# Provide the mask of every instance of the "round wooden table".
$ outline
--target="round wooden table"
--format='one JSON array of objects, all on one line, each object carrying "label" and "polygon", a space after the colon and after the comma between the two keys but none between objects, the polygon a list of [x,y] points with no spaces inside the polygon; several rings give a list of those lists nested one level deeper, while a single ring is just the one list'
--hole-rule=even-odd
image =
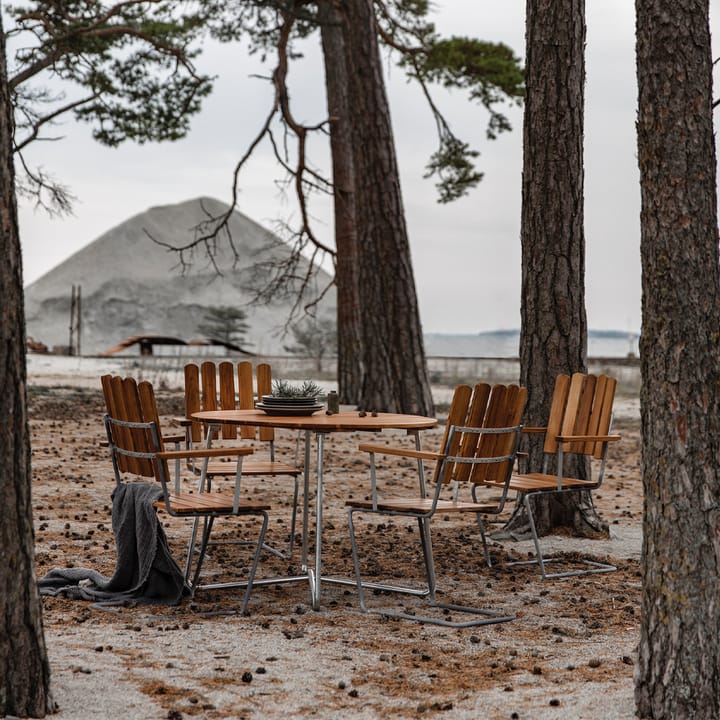
[{"label": "round wooden table", "polygon": [[[437,426],[437,419],[423,416],[391,413],[361,414],[357,411],[346,411],[329,415],[322,409],[311,415],[272,415],[260,410],[221,410],[196,412],[191,418],[212,425],[230,424],[291,429],[305,431],[302,555],[302,575],[287,577],[284,581],[309,580],[312,608],[319,609],[321,595],[323,468],[323,441],[326,434],[334,432],[377,431],[388,429],[403,429],[415,435],[416,448],[420,449],[419,431]],[[314,569],[308,566],[308,525],[310,458],[311,438],[314,433],[317,445],[315,558]],[[325,579],[329,581],[355,585],[355,580]],[[263,580],[256,580],[255,584],[261,585]],[[271,581],[277,583],[278,578]]]}]

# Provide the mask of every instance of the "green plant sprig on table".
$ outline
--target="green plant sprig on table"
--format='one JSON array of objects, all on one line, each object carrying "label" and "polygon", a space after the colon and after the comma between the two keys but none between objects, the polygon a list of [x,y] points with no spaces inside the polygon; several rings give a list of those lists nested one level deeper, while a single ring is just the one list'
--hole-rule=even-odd
[{"label": "green plant sprig on table", "polygon": [[322,388],[312,381],[304,381],[300,384],[296,385],[281,379],[273,380],[273,396],[290,398],[301,397],[317,397],[326,394]]}]

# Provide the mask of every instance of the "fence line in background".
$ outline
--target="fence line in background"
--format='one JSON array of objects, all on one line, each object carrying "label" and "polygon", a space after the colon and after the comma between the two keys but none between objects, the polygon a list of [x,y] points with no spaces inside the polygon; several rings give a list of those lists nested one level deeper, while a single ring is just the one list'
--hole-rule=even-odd
[{"label": "fence line in background", "polygon": [[[231,359],[235,361],[242,359],[236,356],[221,358],[202,355],[196,357],[178,353],[147,356],[118,355],[113,357],[72,357],[28,354],[28,372],[32,382],[32,376],[58,376],[72,384],[74,379],[95,378],[106,372],[116,373],[149,380],[158,386],[173,389],[183,387],[183,365],[192,361]],[[510,358],[429,356],[427,362],[432,386],[452,387],[459,383],[474,383],[479,380],[505,383],[519,381],[519,358]],[[336,364],[334,358],[325,360],[318,366],[316,359],[291,356],[256,356],[252,362],[271,362],[274,378],[293,379],[312,379],[325,383],[331,390],[336,381]],[[618,379],[619,390],[627,394],[640,394],[640,369],[638,358],[589,358],[588,370],[593,373],[610,375]]]}]

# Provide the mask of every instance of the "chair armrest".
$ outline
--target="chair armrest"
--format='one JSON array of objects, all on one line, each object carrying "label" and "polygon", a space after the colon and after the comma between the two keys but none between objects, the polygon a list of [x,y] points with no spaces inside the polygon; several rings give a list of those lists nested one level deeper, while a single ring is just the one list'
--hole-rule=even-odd
[{"label": "chair armrest", "polygon": [[444,456],[440,453],[428,451],[416,450],[409,448],[403,448],[381,445],[361,444],[358,449],[362,452],[368,452],[426,460],[439,460]]},{"label": "chair armrest", "polygon": [[221,448],[201,448],[186,450],[178,450],[158,452],[156,457],[166,460],[195,458],[230,457],[237,457],[253,454],[253,448],[248,447],[238,448],[223,447]]},{"label": "chair armrest", "polygon": [[558,435],[556,440],[563,443],[570,442],[612,442],[621,440],[621,435]]},{"label": "chair armrest", "polygon": [[173,422],[182,427],[186,427],[192,424],[193,421],[190,418],[186,417],[175,417],[174,419],[173,417]]},{"label": "chair armrest", "polygon": [[544,433],[547,431],[547,427],[539,427],[527,426],[523,426],[521,430],[522,433]]}]

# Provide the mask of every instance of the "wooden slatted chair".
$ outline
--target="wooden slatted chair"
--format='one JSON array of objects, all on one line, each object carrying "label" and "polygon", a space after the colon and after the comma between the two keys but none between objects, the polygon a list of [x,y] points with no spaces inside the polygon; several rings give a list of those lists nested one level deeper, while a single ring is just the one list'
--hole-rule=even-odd
[{"label": "wooden slatted chair", "polygon": [[[192,572],[192,547],[188,553],[185,570],[185,580],[193,593],[198,587],[213,588],[218,586],[198,584],[203,563],[215,519],[226,516],[257,516],[262,520],[242,605],[242,612],[246,611],[267,527],[269,505],[250,501],[240,497],[243,458],[253,452],[251,448],[221,448],[178,450],[165,450],[152,386],[148,381],[138,383],[133,379],[107,375],[101,378],[106,407],[105,425],[116,481],[118,485],[132,477],[152,478],[162,485],[163,499],[154,504],[156,508],[176,517],[201,519],[204,523],[198,559]],[[167,463],[174,462],[177,470],[190,458],[206,462],[224,456],[235,458],[235,485],[232,491],[208,492],[204,473],[199,480],[192,474],[193,491],[184,490],[179,471],[172,482]],[[221,586],[237,585],[241,583],[232,583]]]},{"label": "wooden slatted chair", "polygon": [[[236,367],[229,361],[219,362],[205,361],[199,366],[190,362],[184,369],[185,391],[185,413],[189,448],[208,440],[201,422],[189,421],[192,414],[199,411],[245,409],[254,409],[256,397],[272,393],[272,379],[271,366],[266,363],[258,364],[256,370],[256,391],[253,380],[253,365],[248,361],[238,362]],[[268,453],[266,458],[254,458],[243,462],[243,477],[264,477],[287,476],[293,479],[292,507],[289,544],[287,554],[271,547],[266,548],[281,557],[291,557],[293,550],[296,525],[299,478],[304,471],[298,462],[298,447],[297,442],[293,463],[276,460],[274,428],[224,424],[212,430],[224,440],[257,440],[267,443]],[[235,473],[233,465],[226,462],[209,462],[206,471],[206,477],[231,476]]]},{"label": "wooden slatted chair", "polygon": [[[536,559],[543,578],[565,577],[597,572],[609,572],[615,570],[615,566],[597,561],[583,560],[584,568],[562,572],[550,573],[546,571],[546,564],[561,558],[544,558],[538,538],[530,501],[531,496],[539,494],[591,491],[599,488],[603,481],[609,444],[621,440],[621,435],[610,434],[613,403],[617,381],[605,375],[596,376],[589,374],[576,373],[571,376],[562,374],[557,377],[552,398],[547,427],[526,427],[523,432],[544,433],[544,456],[542,472],[514,474],[510,479],[509,488],[517,492],[524,503],[536,551]],[[578,454],[599,463],[595,479],[583,479],[566,476],[564,472],[565,458],[570,454]],[[555,459],[556,472],[550,472],[550,463]],[[488,484],[498,484],[490,480]]]},{"label": "wooden slatted chair", "polygon": [[[462,384],[455,389],[440,452],[432,452],[361,443],[360,450],[369,453],[371,493],[369,498],[347,500],[352,553],[360,607],[364,611],[454,627],[465,627],[508,621],[513,619],[490,610],[442,603],[435,598],[436,578],[430,531],[431,520],[439,512],[442,516],[458,513],[474,515],[477,520],[487,558],[487,547],[482,515],[501,513],[507,496],[507,488],[491,502],[481,502],[475,492],[488,480],[507,485],[513,469],[527,392],[516,385],[490,385],[481,383],[472,388]],[[354,519],[357,514],[375,514],[413,518],[418,522],[427,582],[423,589],[392,585],[364,584],[361,575]],[[376,453],[436,463],[432,488],[426,488],[422,466],[419,475],[419,493],[413,497],[381,497],[377,488]],[[365,601],[364,586],[377,588],[385,591],[427,596],[432,607],[481,616],[467,621],[456,622],[446,618],[423,617],[405,612],[369,610]]]}]

